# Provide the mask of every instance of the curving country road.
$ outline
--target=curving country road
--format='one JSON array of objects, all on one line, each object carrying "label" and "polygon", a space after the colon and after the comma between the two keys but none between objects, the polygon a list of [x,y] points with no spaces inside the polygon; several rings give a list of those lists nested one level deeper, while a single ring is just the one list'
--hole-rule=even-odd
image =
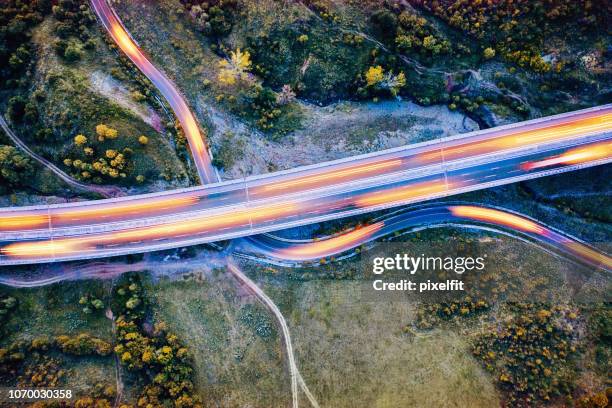
[{"label": "curving country road", "polygon": [[300,242],[282,239],[269,235],[244,238],[238,245],[242,245],[246,249],[273,259],[298,262],[314,261],[344,253],[360,246],[402,230],[411,229],[417,230],[465,223],[474,228],[494,227],[500,232],[510,231],[514,237],[525,237],[532,241],[553,249],[555,253],[594,267],[612,271],[612,257],[571,236],[521,214],[496,207],[459,203],[457,204],[437,204],[404,212],[384,218],[369,225],[351,230],[322,240]]},{"label": "curving country road", "polygon": [[114,11],[105,0],[91,0],[92,7],[104,27],[117,45],[124,53],[156,87],[168,102],[180,123],[189,145],[201,182],[206,184],[218,181],[216,173],[212,165],[205,140],[195,119],[186,101],[170,79],[150,62],[129,34]]}]

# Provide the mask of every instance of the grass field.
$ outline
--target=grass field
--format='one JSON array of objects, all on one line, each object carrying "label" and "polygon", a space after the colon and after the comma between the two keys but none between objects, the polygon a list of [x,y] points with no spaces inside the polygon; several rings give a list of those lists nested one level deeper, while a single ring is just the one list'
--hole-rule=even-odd
[{"label": "grass field", "polygon": [[157,305],[156,316],[167,323],[170,329],[176,333],[189,348],[194,356],[196,368],[196,386],[206,406],[235,407],[249,406],[256,407],[285,406],[289,404],[290,395],[289,380],[280,340],[270,315],[249,297],[235,288],[235,284],[225,273],[215,277],[211,276],[204,281],[197,280],[162,282],[152,287]]},{"label": "grass field", "polygon": [[[402,326],[414,318],[414,306],[409,304],[368,304],[355,297],[356,281],[324,281],[262,286],[273,299],[283,305],[290,303],[290,309],[282,307],[291,329],[298,364],[304,378],[322,407],[466,406],[485,407],[498,405],[498,396],[490,379],[471,357],[466,340],[452,330],[440,329],[415,337],[402,333]],[[259,305],[252,306],[253,299],[235,288],[235,283],[224,272],[216,277],[208,277],[203,282],[196,280],[162,282],[154,286],[157,314],[187,343],[195,356],[198,389],[206,402],[224,407],[250,406],[255,407],[288,406],[290,394],[285,355],[275,328],[268,336],[268,327],[277,327],[271,315]],[[250,319],[244,319],[246,309]]]}]

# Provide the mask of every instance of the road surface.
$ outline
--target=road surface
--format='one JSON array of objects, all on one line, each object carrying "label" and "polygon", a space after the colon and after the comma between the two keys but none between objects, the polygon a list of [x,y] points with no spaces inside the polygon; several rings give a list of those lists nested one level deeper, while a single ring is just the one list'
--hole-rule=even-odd
[{"label": "road surface", "polygon": [[397,231],[415,228],[419,229],[457,223],[467,223],[495,227],[517,233],[545,246],[550,247],[557,253],[588,265],[612,271],[612,258],[571,236],[523,215],[499,208],[461,203],[428,206],[394,215],[359,228],[321,240],[306,242],[299,242],[281,239],[268,235],[244,238],[244,242],[247,249],[274,259],[297,262],[314,261],[344,253],[367,243],[392,234]]},{"label": "road surface", "polygon": [[251,235],[378,210],[610,162],[612,158],[612,105],[602,107],[404,147],[336,161],[206,186],[161,193],[99,201],[48,206],[0,209],[0,265],[93,258],[166,249]]},{"label": "road surface", "polygon": [[129,34],[114,11],[105,0],[91,0],[92,8],[115,43],[139,69],[156,87],[168,102],[180,123],[189,145],[201,182],[205,184],[218,181],[216,173],[212,165],[206,142],[195,119],[184,98],[169,78],[152,64]]}]

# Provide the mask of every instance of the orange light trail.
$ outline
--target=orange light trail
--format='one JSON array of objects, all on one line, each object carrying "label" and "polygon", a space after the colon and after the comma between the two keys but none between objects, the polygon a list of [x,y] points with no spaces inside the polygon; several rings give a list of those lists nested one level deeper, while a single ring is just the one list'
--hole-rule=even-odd
[{"label": "orange light trail", "polygon": [[73,238],[65,239],[33,242],[26,242],[11,244],[2,249],[1,252],[5,255],[16,257],[25,257],[30,258],[49,257],[57,255],[71,255],[85,250],[92,249],[85,243],[89,240],[81,240]]},{"label": "orange light trail", "polygon": [[297,245],[292,247],[279,250],[277,252],[290,259],[295,260],[305,260],[322,258],[332,253],[339,253],[358,245],[360,241],[364,238],[370,237],[384,226],[384,222],[378,222],[368,226],[354,230],[336,237],[303,245]]},{"label": "orange light trail", "polygon": [[119,216],[131,213],[147,212],[174,209],[190,206],[198,202],[198,198],[194,196],[187,196],[185,197],[156,199],[151,201],[130,203],[123,205],[114,205],[95,208],[95,204],[92,208],[87,208],[73,211],[60,213],[51,215],[52,220],[82,219],[84,220],[100,218],[101,215],[108,216]]},{"label": "orange light trail", "polygon": [[16,228],[18,229],[44,227],[49,227],[49,219],[48,215],[44,214],[38,215],[10,216],[0,218],[0,231],[8,231],[12,230]]},{"label": "orange light trail", "polygon": [[280,190],[293,187],[308,185],[312,185],[321,182],[325,185],[342,180],[351,176],[362,176],[377,172],[381,170],[387,170],[401,166],[403,160],[397,159],[375,164],[371,164],[363,166],[357,166],[341,170],[328,172],[317,175],[307,176],[297,179],[263,186],[262,190],[269,191]]},{"label": "orange light trail", "polygon": [[378,192],[367,194],[355,201],[355,204],[360,207],[365,207],[374,206],[382,204],[389,204],[403,201],[409,199],[421,197],[445,191],[449,189],[451,185],[442,180],[435,180],[402,187],[395,188],[389,191]]},{"label": "orange light trail", "polygon": [[205,216],[176,223],[143,227],[125,231],[105,233],[81,238],[59,238],[45,241],[14,243],[6,246],[0,250],[5,255],[15,257],[41,257],[57,255],[69,255],[84,251],[94,250],[98,246],[132,243],[197,234],[240,226],[245,224],[264,221],[287,215],[295,214],[300,209],[297,204],[288,203],[283,205],[276,205],[258,208],[249,208],[238,210],[230,214],[225,213],[212,216]]},{"label": "orange light trail", "polygon": [[574,149],[568,151],[564,154],[540,161],[528,162],[520,166],[525,170],[530,170],[562,164],[573,165],[612,157],[612,142],[604,142]]},{"label": "orange light trail", "polygon": [[55,221],[85,220],[98,219],[102,220],[102,216],[107,217],[126,215],[134,213],[175,209],[189,206],[198,202],[198,197],[190,197],[168,198],[156,199],[145,202],[128,203],[123,205],[119,204],[105,205],[99,206],[94,204],[91,208],[78,209],[49,215],[45,214],[37,214],[18,216],[0,216],[0,231],[9,231],[17,229],[49,227]]},{"label": "orange light trail", "polygon": [[[207,154],[205,146],[198,126],[195,119],[186,105],[179,100],[179,108],[176,114],[182,121],[183,130],[189,141],[191,147],[200,155]],[[122,51],[131,58],[139,62],[144,66],[149,66],[151,65],[131,39],[126,31],[117,21],[111,22],[111,33]],[[164,85],[171,86],[169,83]]]},{"label": "orange light trail", "polygon": [[205,178],[204,182],[211,182],[215,180],[206,145],[197,123],[187,104],[167,77],[153,66],[134,42],[120,22],[114,15],[104,0],[94,1],[94,8],[102,20],[107,22],[108,31],[117,45],[156,86],[169,103],[180,123],[188,142],[201,177]]},{"label": "orange light trail", "polygon": [[612,130],[612,114],[602,114],[604,115],[579,120],[575,122],[562,124],[539,129],[535,129],[508,135],[494,139],[478,142],[474,142],[463,145],[453,146],[417,156],[418,159],[424,162],[430,162],[434,160],[440,160],[442,153],[445,160],[451,160],[472,155],[484,154],[507,149],[522,147],[532,144],[545,142],[555,140],[562,140],[574,136],[597,131],[601,131]]},{"label": "orange light trail", "polygon": [[123,27],[117,22],[111,22],[111,33],[115,39],[122,51],[130,57],[138,60],[142,60],[143,56],[137,47],[127,33]]},{"label": "orange light trail", "polygon": [[568,242],[564,244],[573,252],[584,258],[585,258],[596,264],[604,267],[609,270],[612,270],[612,258],[605,254],[601,253],[578,242]]},{"label": "orange light trail", "polygon": [[451,206],[450,210],[453,215],[457,217],[466,218],[509,227],[514,229],[541,235],[545,235],[545,229],[535,222],[523,217],[513,214],[493,209],[470,206]]}]

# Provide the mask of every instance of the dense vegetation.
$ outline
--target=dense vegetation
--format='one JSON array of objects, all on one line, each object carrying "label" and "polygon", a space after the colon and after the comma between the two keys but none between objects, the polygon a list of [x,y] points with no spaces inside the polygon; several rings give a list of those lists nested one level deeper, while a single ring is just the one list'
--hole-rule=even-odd
[{"label": "dense vegetation", "polygon": [[24,1],[18,0],[9,0],[1,2],[0,15],[0,84],[0,88],[27,88],[31,80],[33,62],[35,62],[35,52],[31,43],[32,29],[40,23],[48,14],[52,13],[56,20],[54,31],[58,38],[55,44],[55,48],[59,55],[69,61],[74,61],[81,58],[84,48],[91,49],[95,47],[95,42],[91,40],[88,28],[95,20],[89,9],[87,2],[76,0],[62,0],[55,2],[47,0]]},{"label": "dense vegetation", "polygon": [[129,175],[138,182],[143,182],[145,178],[140,174],[135,175],[134,164],[130,159],[134,153],[133,146],[137,143],[141,149],[148,144],[148,137],[144,135],[132,136],[133,142],[129,143],[129,137],[122,136],[124,147],[118,149],[106,148],[111,146],[103,144],[107,139],[111,141],[120,138],[117,130],[104,124],[98,124],[95,129],[95,137],[79,134],[74,137],[74,145],[62,162],[67,167],[67,171],[72,173],[74,177],[85,180],[90,179],[99,184],[108,179],[127,178]]},{"label": "dense vegetation", "polygon": [[95,48],[96,44],[90,35],[88,27],[95,23],[95,18],[91,12],[87,2],[76,0],[62,0],[52,7],[53,15],[57,21],[54,28],[58,38],[55,42],[54,47],[59,56],[70,62],[81,59],[83,54],[83,48],[90,50]]},{"label": "dense vegetation", "polygon": [[41,22],[43,18],[51,9],[51,1],[44,0],[34,1],[8,0],[2,2],[0,9],[0,88],[6,88],[22,87],[27,84],[30,69],[34,59],[29,42],[31,34],[31,28]]},{"label": "dense vegetation", "polygon": [[517,308],[517,315],[511,320],[503,323],[501,327],[493,327],[484,333],[474,346],[473,354],[481,360],[486,369],[494,374],[502,389],[508,393],[508,403],[512,406],[530,406],[537,402],[546,401],[560,396],[571,397],[573,389],[572,375],[575,371],[569,368],[576,351],[576,334],[574,327],[577,317],[577,311],[567,307],[539,308],[533,305],[522,305]]},{"label": "dense vegetation", "polygon": [[[113,351],[110,343],[86,333],[82,333],[74,336],[63,335],[52,338],[46,337],[38,337],[28,341],[16,341],[5,347],[0,349],[0,380],[3,384],[22,387],[58,388],[65,382],[66,370],[64,366],[66,357],[73,356],[88,357],[106,357]],[[110,407],[110,401],[115,395],[115,388],[111,385],[106,386],[99,384],[98,389],[91,392],[90,396],[83,398],[77,398],[75,404],[85,406],[86,401],[95,399],[98,403],[97,407]]]},{"label": "dense vegetation", "polygon": [[182,0],[181,2],[189,12],[191,17],[193,18],[197,26],[204,34],[213,38],[220,38],[230,33],[232,29],[237,16],[238,0]]},{"label": "dense vegetation", "polygon": [[251,73],[253,66],[250,52],[237,49],[229,52],[229,58],[220,60],[219,67],[218,80],[222,88],[216,97],[217,102],[224,103],[234,113],[252,122],[260,129],[268,132],[276,136],[280,136],[298,127],[301,118],[299,109],[295,104],[295,94],[289,85],[285,85],[277,94],[269,87],[263,84]]},{"label": "dense vegetation", "polygon": [[[88,183],[134,186],[161,179],[171,182],[184,183],[187,177],[176,156],[163,153],[172,147],[160,140],[162,130],[173,141],[178,155],[187,156],[186,141],[171,115],[167,120],[152,120],[152,127],[145,123],[130,110],[93,90],[90,66],[93,62],[99,78],[109,77],[105,71],[128,88],[130,98],[136,103],[146,102],[149,106],[160,107],[160,103],[150,82],[120,53],[112,56],[113,60],[106,68],[109,49],[101,49],[99,28],[87,0],[61,0],[56,2],[30,2],[10,1],[1,9],[3,23],[0,34],[3,45],[0,49],[0,55],[7,63],[2,65],[0,88],[6,102],[0,105],[13,131],[35,151],[56,164],[75,178]],[[46,192],[38,179],[28,179],[29,161],[25,157],[3,150],[3,158],[20,164],[4,171],[3,177],[8,180],[2,187],[2,193],[23,189],[26,184],[37,191]],[[95,128],[102,122],[118,133],[118,137],[100,138]],[[87,136],[87,142],[80,145],[74,141]],[[117,48],[108,40],[107,45],[111,50]]]},{"label": "dense vegetation", "polygon": [[[259,110],[256,98],[288,89],[299,98],[324,104],[344,99],[372,99],[408,97],[426,105],[441,103],[466,112],[482,124],[495,125],[500,121],[523,119],[541,112],[551,113],[609,101],[609,94],[596,83],[609,83],[610,76],[605,64],[609,56],[606,26],[610,16],[610,7],[606,2],[557,0],[545,1],[510,0],[496,1],[438,0],[335,2],[324,0],[307,0],[288,4],[283,12],[266,3],[266,10],[274,15],[274,25],[249,1],[182,1],[189,17],[209,39],[213,50],[229,60],[229,51],[240,45],[253,59],[249,71],[262,79],[263,92],[252,92],[245,103],[230,102],[233,111],[252,120],[263,130],[270,131],[286,113],[270,105],[263,116],[249,118],[250,112]],[[227,103],[230,96],[222,95],[223,102]]]},{"label": "dense vegetation", "polygon": [[193,395],[192,370],[188,349],[182,345],[177,336],[167,331],[164,322],[156,322],[150,330],[145,329],[150,320],[147,298],[140,279],[137,275],[129,275],[114,290],[114,304],[113,309],[117,316],[116,322],[117,328],[117,344],[114,349],[117,356],[126,368],[144,379],[145,385],[138,399],[138,406],[164,406],[168,404],[178,407],[186,407],[199,406],[199,398]]},{"label": "dense vegetation", "polygon": [[[123,407],[148,406],[167,406],[186,407],[199,406],[199,398],[193,395],[193,371],[190,354],[177,336],[167,330],[163,322],[155,322],[148,301],[145,285],[138,274],[130,274],[119,279],[111,294],[97,283],[81,285],[62,290],[57,287],[51,287],[32,295],[46,298],[47,307],[63,312],[58,315],[62,322],[44,322],[47,333],[14,332],[15,328],[24,328],[23,317],[28,315],[27,309],[33,306],[27,294],[12,290],[10,294],[0,293],[0,333],[3,339],[0,345],[0,383],[5,386],[61,388],[74,379],[71,370],[86,370],[88,364],[108,365],[116,361],[123,365],[126,371],[117,379],[134,388],[132,392],[123,396]],[[73,390],[75,397],[71,402],[77,407],[110,407],[116,401],[115,377],[111,380],[92,383],[85,380],[79,380],[80,391]],[[106,318],[113,315],[115,321],[114,340],[106,339],[89,332],[96,324],[112,325]],[[84,330],[76,330],[63,334],[52,334],[67,320],[75,318],[70,311],[73,307],[77,310],[78,320],[84,324]],[[5,329],[13,331],[9,336]]]},{"label": "dense vegetation", "polygon": [[411,0],[410,4],[425,9],[455,28],[479,41],[484,50],[482,56],[491,58],[497,54],[522,67],[531,69],[537,72],[561,71],[567,61],[551,59],[546,61],[541,54],[554,51],[550,38],[561,37],[572,42],[589,41],[589,35],[603,27],[609,21],[610,5],[606,0],[553,0],[547,1],[515,0],[505,0],[496,2],[459,0]]},{"label": "dense vegetation", "polygon": [[25,156],[16,148],[12,146],[0,145],[0,194],[4,194],[11,191],[17,187],[23,187],[27,186],[27,180],[32,175],[33,169],[29,158]]}]

